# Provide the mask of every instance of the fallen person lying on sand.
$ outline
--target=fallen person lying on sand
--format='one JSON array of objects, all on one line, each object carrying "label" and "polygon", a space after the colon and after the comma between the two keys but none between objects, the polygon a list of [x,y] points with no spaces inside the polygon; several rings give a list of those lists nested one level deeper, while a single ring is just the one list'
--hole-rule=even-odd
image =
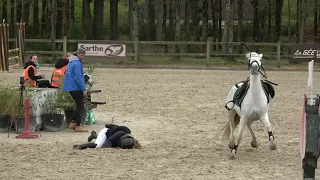
[{"label": "fallen person lying on sand", "polygon": [[[128,127],[124,126],[121,126],[113,124],[106,124],[104,128],[98,134],[94,131],[91,132],[91,134],[88,138],[88,143],[81,144],[75,145],[74,144],[73,149],[82,150],[88,148],[114,148],[131,149],[135,148],[137,149],[141,149],[141,146],[139,142],[131,135],[131,131]],[[96,139],[95,142],[90,142],[94,139]]]}]

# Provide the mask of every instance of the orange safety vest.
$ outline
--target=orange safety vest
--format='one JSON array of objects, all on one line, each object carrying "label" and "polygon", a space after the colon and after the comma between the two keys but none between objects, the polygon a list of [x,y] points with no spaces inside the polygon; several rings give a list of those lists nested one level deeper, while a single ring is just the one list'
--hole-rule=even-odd
[{"label": "orange safety vest", "polygon": [[67,68],[67,65],[59,69],[58,68],[54,68],[52,77],[51,82],[51,86],[55,87],[59,87],[62,83],[63,78]]},{"label": "orange safety vest", "polygon": [[24,79],[24,86],[29,86],[34,87],[38,86],[36,84],[36,80],[32,80],[29,76],[28,74],[28,70],[31,68],[33,68],[34,72],[34,74],[35,76],[37,72],[35,67],[33,65],[29,65],[24,71],[23,75]]}]

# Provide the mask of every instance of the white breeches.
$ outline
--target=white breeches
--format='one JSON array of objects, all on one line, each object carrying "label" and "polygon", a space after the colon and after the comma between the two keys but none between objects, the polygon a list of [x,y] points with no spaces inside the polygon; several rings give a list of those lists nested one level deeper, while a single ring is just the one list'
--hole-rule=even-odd
[{"label": "white breeches", "polygon": [[103,128],[99,133],[95,141],[96,145],[97,143],[96,148],[101,148],[107,139],[106,133],[108,130],[108,128]]}]

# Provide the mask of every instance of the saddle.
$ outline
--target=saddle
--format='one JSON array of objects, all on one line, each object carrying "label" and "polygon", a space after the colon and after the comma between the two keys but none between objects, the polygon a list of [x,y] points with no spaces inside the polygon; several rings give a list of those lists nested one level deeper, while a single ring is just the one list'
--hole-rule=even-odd
[{"label": "saddle", "polygon": [[[241,81],[234,85],[238,88],[235,93],[233,99],[233,103],[237,105],[241,108],[241,104],[244,98],[245,97],[250,86],[249,80],[251,79],[247,78],[245,81]],[[266,80],[261,80],[262,87],[267,98],[267,103],[271,102],[270,101],[270,99],[274,98],[275,94],[274,88],[273,87],[270,81]]]}]

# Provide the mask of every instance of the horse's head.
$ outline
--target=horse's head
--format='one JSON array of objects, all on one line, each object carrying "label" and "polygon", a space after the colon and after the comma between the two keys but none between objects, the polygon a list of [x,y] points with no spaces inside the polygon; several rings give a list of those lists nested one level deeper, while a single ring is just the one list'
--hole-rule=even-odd
[{"label": "horse's head", "polygon": [[251,74],[254,75],[258,75],[261,69],[262,65],[262,63],[261,63],[263,55],[255,52],[250,52],[246,54],[246,56],[248,60],[248,68]]},{"label": "horse's head", "polygon": [[85,73],[84,75],[85,83],[91,85],[92,86],[93,85],[93,81],[91,75]]}]

